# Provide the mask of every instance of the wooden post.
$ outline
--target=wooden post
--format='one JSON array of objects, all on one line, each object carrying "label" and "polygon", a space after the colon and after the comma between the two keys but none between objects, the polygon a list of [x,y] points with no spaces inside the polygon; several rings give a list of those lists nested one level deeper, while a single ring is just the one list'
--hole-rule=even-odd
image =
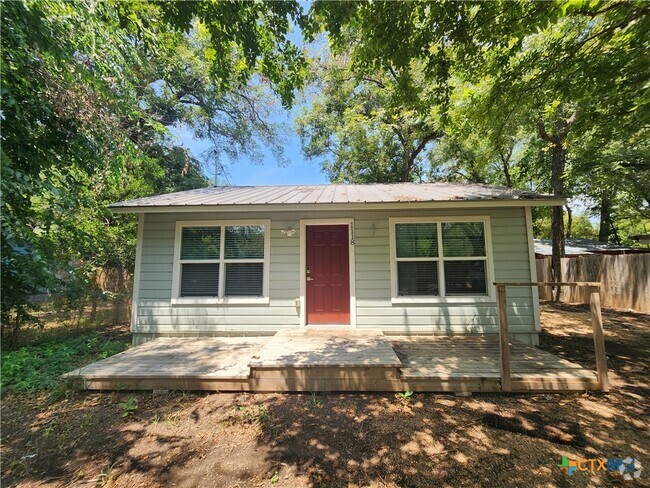
[{"label": "wooden post", "polygon": [[600,295],[598,289],[591,288],[590,299],[590,306],[592,317],[593,335],[596,359],[596,370],[600,388],[603,392],[608,392],[610,388],[607,373],[607,361],[605,347],[603,324],[600,303]]},{"label": "wooden post", "polygon": [[511,392],[511,379],[510,364],[509,343],[507,318],[506,287],[503,285],[497,285],[499,324],[500,357],[501,359],[501,386],[503,391],[507,392]]}]

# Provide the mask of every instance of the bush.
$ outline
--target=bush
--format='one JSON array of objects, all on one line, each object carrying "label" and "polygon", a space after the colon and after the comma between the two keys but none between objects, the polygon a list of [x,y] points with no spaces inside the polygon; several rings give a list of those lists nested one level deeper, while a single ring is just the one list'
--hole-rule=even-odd
[{"label": "bush", "polygon": [[128,347],[127,343],[107,340],[101,337],[98,333],[93,331],[79,336],[56,340],[37,345],[23,347],[19,349],[2,353],[2,374],[0,378],[0,388],[4,391],[8,389],[23,392],[29,392],[38,390],[55,389],[61,382],[61,375],[89,362],[106,358],[124,350]]}]

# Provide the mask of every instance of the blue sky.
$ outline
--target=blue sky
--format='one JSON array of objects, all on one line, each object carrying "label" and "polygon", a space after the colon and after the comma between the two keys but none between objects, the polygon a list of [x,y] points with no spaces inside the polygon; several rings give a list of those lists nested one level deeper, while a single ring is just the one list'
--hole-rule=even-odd
[{"label": "blue sky", "polygon": [[[289,124],[290,130],[285,139],[284,154],[288,164],[281,165],[270,151],[263,150],[264,157],[262,163],[252,162],[243,158],[235,160],[230,160],[224,156],[221,163],[225,165],[229,183],[233,185],[271,185],[294,184],[317,184],[328,183],[327,176],[321,171],[319,162],[306,160],[302,152],[299,137],[294,131],[293,118],[293,112],[283,111],[269,120],[273,122],[283,122]],[[209,148],[209,142],[194,138],[190,130],[181,126],[181,128],[172,128],[172,131],[182,144],[190,150],[195,157],[201,159],[201,154]],[[213,178],[214,174],[206,174],[209,178]]]},{"label": "blue sky", "polygon": [[[292,111],[283,110],[278,100],[277,113],[268,120],[271,122],[288,124],[289,132],[285,138],[284,155],[288,163],[280,165],[270,150],[263,150],[264,157],[262,163],[252,162],[243,158],[235,160],[229,160],[224,156],[221,162],[226,167],[228,183],[234,185],[271,185],[294,184],[321,184],[330,182],[321,170],[319,161],[309,161],[303,155],[299,138],[295,131],[294,119],[301,106],[299,93],[297,96],[296,105]],[[201,159],[201,154],[209,148],[209,142],[194,138],[191,131],[184,127],[172,128],[172,131],[182,144],[190,150],[195,157]],[[309,55],[317,52],[321,55],[328,53],[328,45],[325,37],[321,37],[312,43],[305,45],[300,28],[295,24],[288,38],[299,47],[305,47]],[[310,2],[300,2],[306,12],[310,6]],[[215,174],[206,174],[209,178],[213,179]]]}]

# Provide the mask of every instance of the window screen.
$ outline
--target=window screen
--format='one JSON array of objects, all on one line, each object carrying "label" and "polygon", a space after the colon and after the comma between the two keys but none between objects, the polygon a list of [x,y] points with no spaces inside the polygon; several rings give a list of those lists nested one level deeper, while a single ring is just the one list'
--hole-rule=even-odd
[{"label": "window screen", "polygon": [[226,270],[225,296],[256,296],[261,297],[263,294],[263,263],[226,263]]},{"label": "window screen", "polygon": [[398,272],[399,296],[435,296],[439,294],[438,283],[438,263],[434,261],[430,262],[397,262]]},{"label": "window screen", "polygon": [[186,227],[182,229],[181,260],[199,260],[218,259],[220,256],[220,245],[221,227]]},{"label": "window screen", "polygon": [[398,296],[435,296],[439,294],[438,270],[438,223],[407,223],[395,225],[395,239],[398,280]]},{"label": "window screen", "polygon": [[202,264],[187,263],[181,265],[181,297],[218,297],[219,264],[200,263]]},{"label": "window screen", "polygon": [[227,226],[225,237],[225,259],[264,259],[264,226]]},{"label": "window screen", "polygon": [[427,223],[423,224],[397,224],[395,229],[396,243],[396,254],[398,258],[421,257],[438,257],[437,224],[432,224]]},{"label": "window screen", "polygon": [[220,297],[220,289],[225,297],[263,297],[264,283],[265,249],[266,229],[264,225],[222,225],[218,226],[193,226],[183,227],[181,233],[180,270],[180,297]]},{"label": "window screen", "polygon": [[445,285],[446,295],[487,295],[486,276],[485,261],[470,261],[461,260],[457,261],[444,261]]},{"label": "window screen", "polygon": [[486,295],[487,291],[485,257],[486,257],[484,227],[483,222],[450,222],[442,224],[443,257],[453,258],[453,260],[444,260],[444,270],[446,295]]},{"label": "window screen", "polygon": [[451,222],[395,223],[394,239],[397,279],[397,296],[472,296],[488,294],[487,277],[487,261],[485,227],[484,222]]},{"label": "window screen", "polygon": [[454,257],[485,256],[485,249],[484,226],[482,222],[456,222],[452,223],[442,223],[442,229],[443,251],[444,257]]}]

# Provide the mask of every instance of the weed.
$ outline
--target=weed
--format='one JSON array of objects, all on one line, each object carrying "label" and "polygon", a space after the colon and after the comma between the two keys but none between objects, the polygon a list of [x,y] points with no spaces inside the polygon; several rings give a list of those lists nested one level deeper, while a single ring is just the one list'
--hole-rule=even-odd
[{"label": "weed", "polygon": [[271,478],[270,477],[270,482],[273,484],[277,483],[280,479],[278,470],[277,472],[276,470]]},{"label": "weed", "polygon": [[81,335],[66,337],[35,345],[26,346],[19,349],[2,353],[2,376],[0,380],[0,386],[3,390],[10,389],[21,392],[31,392],[37,390],[53,390],[53,399],[67,398],[70,393],[69,383],[61,379],[61,375],[81,365],[112,355],[125,349],[128,345],[120,342],[106,341],[95,330]]},{"label": "weed", "polygon": [[24,460],[20,459],[15,459],[8,463],[8,466],[3,466],[7,473],[15,473],[19,475],[24,474],[27,470],[27,464]]},{"label": "weed", "polygon": [[169,424],[176,425],[180,420],[180,415],[178,412],[174,412],[167,415],[166,420]]},{"label": "weed", "polygon": [[48,400],[53,403],[62,400],[68,400],[74,397],[78,391],[76,387],[75,379],[71,378],[62,378],[55,384],[48,396]]},{"label": "weed", "polygon": [[155,426],[157,426],[161,420],[161,415],[157,413],[156,414],[152,420],[152,424]]},{"label": "weed", "polygon": [[400,392],[395,394],[395,396],[400,402],[405,403],[410,401],[412,396],[414,392],[409,390],[410,391]]},{"label": "weed", "polygon": [[247,406],[240,406],[237,411],[237,415],[234,416],[234,420],[244,424],[263,424],[270,420],[270,416],[263,402],[259,402],[255,405]]},{"label": "weed", "polygon": [[101,471],[98,475],[98,485],[102,487],[107,485],[110,482],[116,463],[112,463],[106,468],[101,470]]},{"label": "weed", "polygon": [[135,398],[131,397],[127,401],[118,403],[122,410],[122,417],[128,417],[134,414],[138,409],[137,402]]},{"label": "weed", "polygon": [[43,437],[44,439],[48,439],[50,437],[54,430],[55,426],[53,423],[49,423],[43,430]]},{"label": "weed", "polygon": [[80,425],[84,433],[85,432],[86,432],[92,420],[92,415],[88,413],[82,416],[81,420]]},{"label": "weed", "polygon": [[178,402],[185,402],[189,400],[190,399],[190,395],[189,391],[185,390],[178,390],[176,393]]},{"label": "weed", "polygon": [[310,397],[305,404],[306,407],[310,409],[318,408],[322,407],[322,401],[318,397],[315,392],[312,392]]}]

